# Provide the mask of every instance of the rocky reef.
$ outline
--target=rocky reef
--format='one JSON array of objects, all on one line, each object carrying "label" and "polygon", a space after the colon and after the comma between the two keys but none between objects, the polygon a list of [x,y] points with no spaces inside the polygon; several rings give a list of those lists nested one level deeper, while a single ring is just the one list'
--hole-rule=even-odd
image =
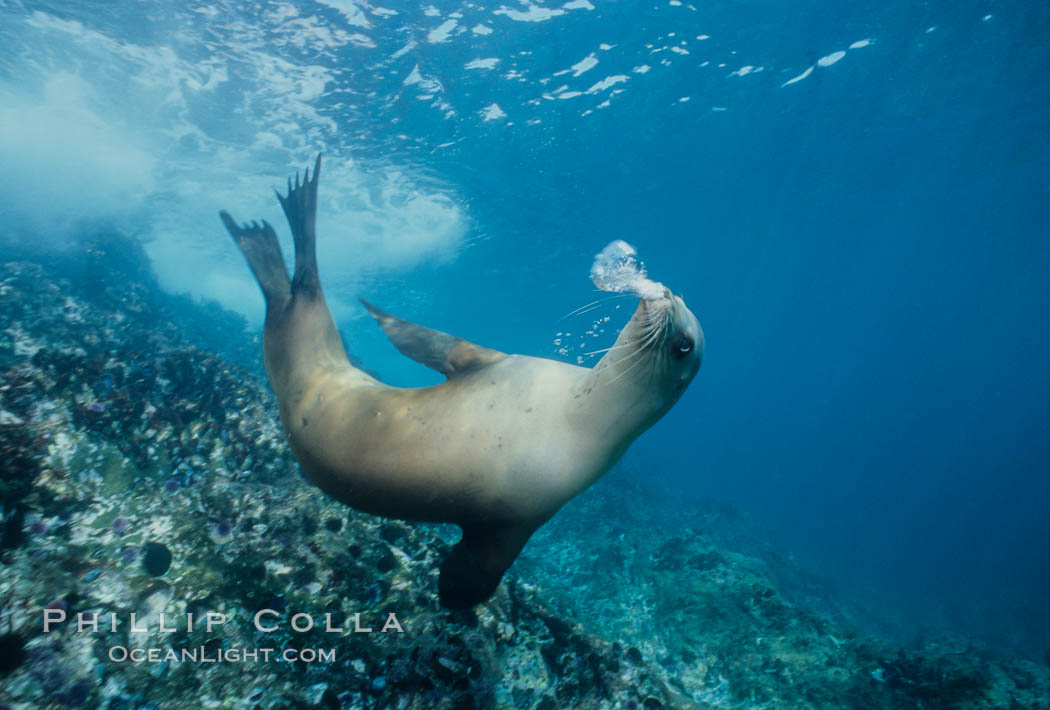
[{"label": "rocky reef", "polygon": [[257,366],[259,344],[235,315],[160,292],[135,241],[111,235],[94,237],[72,256],[21,254],[0,264],[0,697],[4,708],[504,708],[1050,708],[1050,670],[1041,664],[985,653],[964,642],[905,648],[859,634],[848,613],[818,602],[821,587],[760,543],[745,544],[725,510],[703,505],[668,516],[622,478],[605,482],[576,501],[539,532],[491,601],[465,613],[441,610],[436,595],[437,565],[458,536],[454,527],[411,525],[358,514],[324,497],[302,477],[284,441],[273,398]]}]

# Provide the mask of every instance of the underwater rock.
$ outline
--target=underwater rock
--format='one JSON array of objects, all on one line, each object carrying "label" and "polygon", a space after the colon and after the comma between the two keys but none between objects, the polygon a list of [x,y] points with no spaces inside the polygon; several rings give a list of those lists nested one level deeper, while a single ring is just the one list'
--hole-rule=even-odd
[{"label": "underwater rock", "polygon": [[17,548],[22,544],[24,537],[24,526],[25,510],[20,507],[15,507],[8,514],[3,521],[2,528],[0,531],[0,551]]},{"label": "underwater rock", "polygon": [[24,663],[26,658],[25,645],[25,641],[20,635],[13,633],[0,634],[0,674],[10,673],[18,668]]},{"label": "underwater rock", "polygon": [[142,564],[145,570],[154,577],[158,577],[164,575],[170,567],[172,560],[172,555],[169,549],[165,545],[154,542],[149,542],[142,548]]}]

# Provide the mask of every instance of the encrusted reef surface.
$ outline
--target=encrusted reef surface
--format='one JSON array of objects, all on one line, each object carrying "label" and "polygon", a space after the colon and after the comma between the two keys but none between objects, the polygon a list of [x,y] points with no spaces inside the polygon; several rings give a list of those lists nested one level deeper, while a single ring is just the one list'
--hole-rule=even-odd
[{"label": "encrusted reef surface", "polygon": [[[251,358],[260,348],[229,313],[166,296],[157,288],[135,241],[97,236],[73,257],[21,258],[0,264],[0,708],[539,708],[1047,708],[1050,674],[1044,665],[985,654],[964,643],[904,649],[857,634],[846,615],[831,612],[814,585],[761,545],[744,545],[724,513],[713,507],[669,515],[619,479],[581,497],[540,532],[490,602],[468,612],[447,612],[436,605],[436,569],[457,535],[452,527],[411,525],[358,514],[327,499],[301,478],[281,433],[273,398]],[[77,613],[98,613],[98,631],[76,628]],[[153,649],[155,660],[123,660],[132,649]],[[43,632],[44,613],[67,620]],[[132,612],[146,632],[129,631]],[[301,659],[281,660],[287,650]]]}]

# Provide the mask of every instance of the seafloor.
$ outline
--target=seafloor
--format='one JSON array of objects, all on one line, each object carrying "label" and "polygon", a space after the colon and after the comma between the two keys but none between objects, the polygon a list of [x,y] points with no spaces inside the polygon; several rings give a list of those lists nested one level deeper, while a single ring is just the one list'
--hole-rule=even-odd
[{"label": "seafloor", "polygon": [[[689,512],[669,513],[621,476],[583,495],[538,533],[490,602],[468,612],[446,612],[436,605],[436,566],[455,538],[455,528],[404,524],[359,514],[329,500],[302,479],[284,441],[270,390],[258,372],[259,345],[236,316],[160,292],[135,241],[115,236],[97,236],[65,254],[7,253],[0,267],[0,503],[0,702],[4,708],[539,708],[1050,708],[1050,668],[1032,661],[995,654],[952,636],[906,647],[869,637],[814,583],[718,506],[696,504]],[[200,649],[202,660],[233,649],[333,649],[334,662],[117,662],[110,657],[117,648]],[[344,629],[356,612],[362,625],[378,630],[393,611],[404,633],[296,633],[287,628],[292,613],[310,614],[320,627],[327,612]],[[43,633],[43,610],[102,613],[98,634],[67,623]],[[257,632],[250,619],[260,608],[279,611],[279,631]],[[186,628],[187,614],[226,614],[222,626]],[[147,633],[128,633],[129,613],[149,620]],[[165,612],[173,632],[157,631],[158,612]],[[123,620],[115,633],[107,629],[110,611]]]}]

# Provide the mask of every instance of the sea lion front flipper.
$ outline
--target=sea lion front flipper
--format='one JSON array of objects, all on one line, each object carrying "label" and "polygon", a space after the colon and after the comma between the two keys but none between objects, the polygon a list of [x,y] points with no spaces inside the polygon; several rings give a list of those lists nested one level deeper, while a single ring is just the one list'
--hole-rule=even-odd
[{"label": "sea lion front flipper", "polygon": [[382,311],[364,299],[360,299],[397,349],[403,354],[452,378],[458,374],[473,371],[506,358],[506,353],[480,346],[450,334],[420,326]]},{"label": "sea lion front flipper", "polygon": [[516,558],[534,530],[535,526],[513,526],[493,524],[462,525],[463,536],[442,563],[438,583],[440,604],[447,609],[466,609],[486,601],[493,595],[506,571]]}]

